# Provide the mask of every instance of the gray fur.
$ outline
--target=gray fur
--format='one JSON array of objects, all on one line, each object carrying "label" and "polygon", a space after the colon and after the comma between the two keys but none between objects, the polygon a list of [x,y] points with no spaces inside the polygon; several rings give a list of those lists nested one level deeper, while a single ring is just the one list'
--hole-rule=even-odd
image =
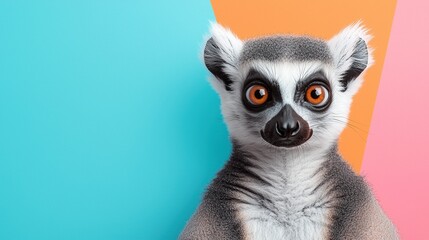
[{"label": "gray fur", "polygon": [[354,59],[350,67],[343,75],[341,80],[340,81],[345,89],[343,91],[347,90],[347,87],[349,83],[355,79],[367,68],[368,64],[368,49],[366,44],[364,40],[363,39],[359,39],[350,58]]},{"label": "gray fur", "polygon": [[231,89],[230,84],[231,86],[232,82],[230,78],[223,70],[223,65],[225,64],[229,64],[224,60],[222,59],[221,54],[221,50],[212,37],[207,42],[204,51],[204,61],[209,71],[220,80],[223,81],[226,90],[230,91]]},{"label": "gray fur", "polygon": [[346,239],[345,236],[352,235],[358,239],[361,234],[360,229],[353,229],[353,226],[357,226],[356,221],[359,212],[364,206],[367,201],[371,196],[371,193],[361,176],[356,175],[349,166],[345,162],[337,152],[337,148],[333,148],[331,152],[327,156],[327,160],[324,165],[325,171],[324,177],[326,181],[330,181],[336,194],[338,201],[332,221],[332,225],[330,235],[330,239]]},{"label": "gray fur", "polygon": [[324,166],[325,170],[325,179],[331,183],[335,192],[333,195],[337,197],[338,201],[335,207],[334,215],[332,217],[332,222],[329,239],[335,240],[354,239],[399,239],[392,223],[387,218],[374,198],[371,190],[361,176],[356,175],[350,167],[337,152],[336,146],[328,155]]},{"label": "gray fur", "polygon": [[[263,186],[273,186],[251,169],[259,168],[248,159],[256,157],[249,152],[242,151],[239,145],[234,144],[233,152],[229,161],[219,173],[207,190],[202,203],[180,236],[180,240],[238,239],[236,240],[246,239],[246,234],[239,216],[239,204],[249,205],[256,204],[243,200],[242,195],[248,196],[257,201],[256,205],[271,212],[276,216],[278,212],[277,203],[257,190],[246,187],[249,178]],[[329,202],[320,198],[320,202],[328,203],[329,207],[334,209],[330,222],[330,230],[326,238],[331,240],[378,239],[398,239],[394,227],[381,211],[372,210],[372,214],[377,216],[372,220],[367,218],[369,209],[380,208],[374,200],[371,191],[361,176],[356,175],[353,171],[337,152],[337,147],[333,147],[331,151],[327,153],[323,164],[317,172],[322,172],[324,176],[318,187],[313,190],[317,191],[321,185],[330,185]],[[261,222],[267,220],[260,218]],[[389,231],[392,235],[386,235]],[[283,180],[287,182],[288,178]],[[281,222],[278,218],[276,221]]]},{"label": "gray fur", "polygon": [[329,62],[333,60],[328,45],[324,41],[313,38],[301,36],[271,36],[262,38],[254,39],[245,42],[240,59],[241,62],[245,62],[255,60],[261,60],[274,61],[278,60],[301,61],[307,61],[318,60],[324,62]]},{"label": "gray fur", "polygon": [[[348,28],[328,42],[306,37],[290,36],[276,36],[250,40],[242,42],[229,31],[215,25],[213,30],[214,36],[208,40],[204,54],[206,65],[216,78],[211,82],[221,95],[223,113],[233,142],[233,151],[228,162],[209,186],[199,207],[188,223],[180,236],[181,240],[236,239],[351,239],[367,240],[380,239],[398,239],[395,228],[382,210],[364,179],[356,174],[337,152],[336,141],[346,125],[351,100],[361,81],[360,75],[370,64],[372,57],[366,43],[368,39],[362,27],[355,25]],[[312,127],[312,136],[303,143],[294,147],[278,147],[263,138],[262,131],[271,120],[284,121],[274,118],[287,103]],[[310,84],[321,84],[326,86],[332,99],[326,110],[313,108],[304,96]],[[248,84],[263,84],[268,90],[270,99],[257,111],[250,106],[245,95]],[[252,63],[256,60],[268,61]],[[277,129],[270,132],[276,134]]]},{"label": "gray fur", "polygon": [[202,203],[187,225],[179,238],[182,240],[208,240],[215,239],[223,240],[238,239],[236,240],[244,239],[244,231],[237,215],[238,211],[235,203],[243,202],[236,195],[236,193],[255,194],[248,191],[244,185],[239,180],[246,175],[249,175],[249,172],[243,172],[245,168],[242,161],[246,159],[236,147],[230,159],[223,169],[219,172],[208,188],[204,196]]}]

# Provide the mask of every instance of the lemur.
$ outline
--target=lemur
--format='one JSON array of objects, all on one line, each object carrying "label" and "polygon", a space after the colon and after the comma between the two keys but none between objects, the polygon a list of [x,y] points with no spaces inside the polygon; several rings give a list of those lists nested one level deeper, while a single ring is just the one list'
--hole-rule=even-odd
[{"label": "lemur", "polygon": [[211,28],[211,36],[206,43],[203,55],[205,65],[212,75],[210,82],[221,98],[221,110],[228,128],[233,147],[230,159],[208,187],[200,205],[179,237],[183,240],[252,239],[274,240],[279,239],[341,239],[366,240],[399,239],[395,227],[385,214],[363,178],[355,174],[338,152],[337,139],[347,123],[351,103],[363,80],[362,74],[373,62],[372,51],[367,44],[371,37],[359,21],[347,27],[328,41],[306,36],[284,35],[274,35],[242,41],[228,29],[214,23]]}]

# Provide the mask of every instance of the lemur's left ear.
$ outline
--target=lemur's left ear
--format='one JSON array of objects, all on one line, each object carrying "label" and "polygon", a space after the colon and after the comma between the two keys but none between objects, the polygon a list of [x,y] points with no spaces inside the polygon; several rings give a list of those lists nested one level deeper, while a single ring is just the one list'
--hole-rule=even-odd
[{"label": "lemur's left ear", "polygon": [[361,84],[359,77],[364,70],[373,64],[372,51],[367,44],[371,37],[366,29],[358,21],[358,23],[348,26],[330,40],[328,44],[333,55],[334,64],[336,64],[337,71],[341,76],[340,81],[343,87],[343,91],[349,91],[353,94],[358,90]]},{"label": "lemur's left ear", "polygon": [[211,83],[217,88],[224,88],[229,91],[233,90],[231,87],[234,76],[236,76],[238,71],[237,68],[239,55],[241,51],[243,43],[228,29],[223,28],[220,24],[212,23],[211,30],[211,35],[206,44],[204,51],[204,61],[207,69],[218,79]]}]

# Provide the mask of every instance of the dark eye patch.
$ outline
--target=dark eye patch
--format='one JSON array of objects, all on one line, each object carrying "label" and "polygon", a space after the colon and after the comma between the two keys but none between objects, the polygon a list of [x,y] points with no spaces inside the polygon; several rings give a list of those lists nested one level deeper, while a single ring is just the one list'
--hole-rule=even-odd
[{"label": "dark eye patch", "polygon": [[[294,97],[294,101],[299,104],[308,108],[316,112],[324,112],[329,106],[332,101],[332,93],[330,85],[324,73],[320,70],[301,80],[297,83],[295,92]],[[319,84],[325,87],[330,93],[330,99],[328,99],[328,103],[325,107],[321,108],[316,108],[307,102],[305,101],[305,97],[306,89],[313,84]]]},{"label": "dark eye patch", "polygon": [[[279,84],[275,81],[271,81],[263,74],[256,70],[252,68],[249,72],[244,82],[242,92],[242,101],[245,107],[250,111],[255,112],[259,112],[273,106],[277,102],[282,102]],[[269,94],[269,98],[266,103],[262,106],[255,106],[249,103],[246,98],[246,93],[247,89],[256,84],[258,84],[263,86],[267,89]]]}]

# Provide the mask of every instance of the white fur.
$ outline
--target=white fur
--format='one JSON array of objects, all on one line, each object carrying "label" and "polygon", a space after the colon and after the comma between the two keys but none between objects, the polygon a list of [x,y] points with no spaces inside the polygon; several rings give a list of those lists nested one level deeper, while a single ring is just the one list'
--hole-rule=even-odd
[{"label": "white fur", "polygon": [[[245,224],[245,231],[249,239],[322,239],[327,235],[330,200],[330,196],[326,195],[328,186],[323,186],[313,193],[313,189],[319,184],[322,178],[322,172],[315,174],[320,167],[324,160],[323,156],[339,135],[345,126],[345,120],[348,116],[351,99],[343,92],[335,75],[335,67],[319,62],[306,62],[302,63],[254,61],[246,66],[241,66],[242,76],[251,68],[258,70],[270,79],[278,82],[282,94],[283,104],[290,104],[297,113],[309,122],[310,126],[313,130],[313,136],[305,143],[300,146],[286,150],[275,147],[266,142],[258,135],[253,134],[241,121],[233,117],[242,114],[244,110],[238,93],[222,96],[222,111],[227,122],[231,136],[235,139],[239,139],[241,144],[245,145],[245,150],[254,154],[257,159],[254,163],[264,170],[253,169],[258,175],[272,183],[273,187],[264,186],[254,182],[250,182],[245,185],[261,192],[265,196],[276,203],[274,207],[281,215],[274,216],[272,212],[257,205],[240,205],[240,216]],[[298,81],[319,70],[323,71],[329,80],[335,99],[326,113],[327,117],[322,124],[313,119],[317,116],[310,110],[298,105],[293,99]],[[266,112],[262,122],[252,124],[253,130],[260,130],[284,105],[277,105]],[[242,82],[236,82],[233,88],[238,90],[242,88]],[[265,149],[264,154],[253,149]],[[240,196],[248,201],[253,200],[246,196]],[[325,207],[310,207],[323,205]]]},{"label": "white fur", "polygon": [[254,204],[239,204],[240,217],[244,224],[247,239],[268,239],[272,240],[281,239],[324,239],[328,234],[330,209],[334,203],[331,198],[327,193],[329,189],[330,185],[324,185],[315,190],[322,178],[323,172],[317,172],[323,161],[323,157],[316,152],[303,155],[295,159],[283,159],[288,157],[281,154],[269,154],[262,156],[264,163],[260,162],[260,157],[256,163],[264,170],[257,168],[253,169],[258,175],[272,183],[272,186],[262,185],[256,182],[248,182],[247,187],[254,189],[266,196],[274,204],[268,204],[264,207],[253,199],[245,195],[239,197]]},{"label": "white fur", "polygon": [[[252,146],[259,149],[270,149],[274,147],[261,138],[259,132],[271,118],[275,116],[280,109],[286,104],[290,104],[297,113],[305,119],[313,130],[313,136],[305,143],[295,148],[288,149],[289,152],[294,151],[307,151],[313,148],[326,150],[325,148],[332,145],[346,125],[346,123],[349,113],[349,109],[352,99],[347,91],[343,93],[337,78],[335,68],[331,65],[324,64],[320,62],[303,62],[299,63],[281,62],[254,61],[246,66],[241,66],[237,76],[245,76],[250,68],[256,69],[265,75],[270,79],[277,81],[280,87],[283,101],[283,105],[278,104],[265,111],[261,122],[255,122],[250,125],[244,124],[241,116],[247,111],[243,107],[240,92],[243,86],[243,81],[238,81],[233,83],[233,92],[222,92],[221,96],[222,102],[221,106],[222,112],[228,127],[231,137],[235,139],[239,139],[241,144]],[[314,112],[297,104],[293,99],[297,83],[301,79],[319,70],[322,70],[330,81],[334,100],[326,113],[322,113],[326,116],[323,122],[319,122],[316,118],[321,116],[320,113],[315,114]],[[250,114],[262,114],[260,113],[247,113]]]},{"label": "white fur", "polygon": [[[211,23],[211,34],[214,40],[220,48],[220,55],[225,62],[226,62],[223,66],[223,70],[231,77],[235,80],[240,80],[236,76],[237,70],[238,60],[243,44],[243,42],[228,29],[223,28],[222,26],[216,23]],[[211,79],[211,83],[214,89],[221,95],[225,90],[225,89],[222,83],[214,77]]]},{"label": "white fur", "polygon": [[[344,29],[339,33],[328,41],[328,44],[331,50],[331,52],[334,58],[334,65],[336,63],[337,75],[341,76],[351,65],[354,59],[351,56],[353,52],[354,47],[359,39],[363,39],[368,46],[368,42],[372,39],[372,35],[368,34],[368,30],[363,27],[360,21],[356,23],[349,26]],[[348,91],[350,95],[354,95],[359,89],[362,83],[364,72],[359,77],[349,84]],[[368,47],[368,63],[366,69],[368,69],[374,62],[372,55],[373,49]]]},{"label": "white fur", "polygon": [[[329,64],[316,61],[308,62],[266,61],[258,60],[239,65],[238,60],[244,43],[228,30],[216,24],[212,24],[212,37],[221,49],[222,59],[227,63],[223,65],[224,71],[233,79],[232,91],[226,91],[222,82],[213,77],[211,82],[221,97],[222,112],[232,138],[240,141],[240,145],[255,156],[253,160],[259,167],[252,170],[262,178],[270,182],[272,186],[262,185],[254,181],[250,181],[245,185],[262,193],[268,199],[274,203],[271,207],[274,211],[260,205],[256,200],[244,195],[237,196],[244,200],[255,204],[250,206],[246,204],[239,205],[239,216],[243,222],[248,239],[322,239],[326,237],[333,196],[328,195],[329,185],[323,186],[314,191],[321,181],[323,172],[318,173],[326,152],[335,142],[346,125],[353,96],[361,85],[362,75],[352,82],[345,92],[339,81],[341,77],[350,66],[352,62],[351,56],[357,41],[361,38],[367,42],[371,38],[361,25],[358,23],[348,27],[328,42],[333,56],[333,62]],[[262,139],[259,132],[272,117],[283,107],[280,103],[260,113],[252,113],[247,111],[242,104],[241,93],[243,86],[243,81],[250,68],[256,69],[273,81],[279,82],[283,104],[290,104],[299,115],[308,122],[313,131],[313,136],[306,142],[299,146],[285,149],[273,146]],[[319,70],[323,71],[331,85],[333,102],[325,113],[316,113],[296,103],[293,99],[298,81]],[[262,116],[260,122],[244,123],[244,114],[258,114]],[[372,57],[370,56],[368,65],[372,64]],[[322,121],[318,120],[322,115],[326,116]],[[264,151],[255,151],[255,149],[264,149]]]},{"label": "white fur", "polygon": [[[314,132],[313,137],[307,142],[300,146],[301,150],[329,145],[335,141],[346,125],[353,96],[358,90],[362,82],[363,73],[349,84],[347,91],[343,92],[338,81],[353,61],[351,57],[357,41],[361,38],[367,43],[371,37],[359,22],[347,27],[327,42],[333,56],[333,64],[323,64],[319,62],[285,62],[253,61],[243,66],[237,63],[244,43],[229,30],[216,23],[212,23],[212,37],[221,49],[221,55],[227,64],[223,65],[225,72],[233,79],[232,91],[226,91],[222,82],[214,77],[211,78],[211,83],[221,97],[221,109],[230,133],[232,137],[255,147],[272,147],[260,137],[259,130],[280,110],[281,106],[275,106],[264,112],[266,121],[254,124],[251,129],[246,128],[240,117],[245,110],[241,101],[241,90],[243,86],[243,81],[251,66],[260,71],[270,78],[278,81],[282,91],[282,97],[285,103],[292,105],[295,111],[308,121]],[[292,99],[297,81],[308,75],[320,69],[324,71],[331,84],[333,101],[327,113],[328,119],[323,124],[312,120],[313,112],[298,105]],[[368,67],[373,63],[372,56],[372,50],[368,48],[369,52]]]}]

